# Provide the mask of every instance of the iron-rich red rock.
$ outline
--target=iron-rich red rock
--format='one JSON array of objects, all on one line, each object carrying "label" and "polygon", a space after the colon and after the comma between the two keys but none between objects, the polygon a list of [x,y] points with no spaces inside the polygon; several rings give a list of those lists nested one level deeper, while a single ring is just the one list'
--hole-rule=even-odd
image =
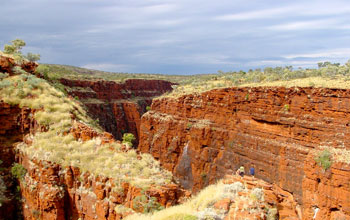
[{"label": "iron-rich red rock", "polygon": [[[321,210],[321,216],[332,216],[336,211],[338,216],[343,214],[348,215],[349,191],[348,179],[350,173],[347,167],[343,164],[334,165],[327,175],[315,170],[316,165],[313,158],[308,156],[311,150],[321,145],[325,145],[337,148],[350,149],[349,123],[350,111],[350,90],[319,88],[302,88],[259,87],[255,88],[234,88],[214,90],[195,95],[186,95],[176,99],[168,98],[153,100],[151,111],[143,115],[141,121],[139,150],[150,153],[167,169],[177,176],[184,187],[197,191],[221,178],[225,175],[234,173],[240,166],[244,166],[247,174],[250,167],[255,167],[255,176],[270,183],[274,183],[285,191],[291,192],[299,205],[306,210],[317,205]],[[319,177],[320,183],[316,184]]]}]

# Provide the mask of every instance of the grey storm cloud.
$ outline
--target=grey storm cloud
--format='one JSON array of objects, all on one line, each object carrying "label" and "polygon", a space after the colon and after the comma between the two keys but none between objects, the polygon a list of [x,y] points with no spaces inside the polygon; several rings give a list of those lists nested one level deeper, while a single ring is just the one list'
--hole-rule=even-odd
[{"label": "grey storm cloud", "polygon": [[213,1],[208,0],[68,0],[11,0],[1,2],[0,47],[18,37],[28,42],[25,50],[42,54],[42,63],[52,63],[73,65],[94,69],[119,72],[182,74],[212,73],[218,70],[247,70],[251,68],[262,68],[266,66],[279,66],[292,65],[296,67],[314,67],[319,61],[344,62],[350,59],[350,4],[346,1],[335,1],[316,0],[304,1],[298,0],[290,1],[254,0],[250,1],[232,0]]}]

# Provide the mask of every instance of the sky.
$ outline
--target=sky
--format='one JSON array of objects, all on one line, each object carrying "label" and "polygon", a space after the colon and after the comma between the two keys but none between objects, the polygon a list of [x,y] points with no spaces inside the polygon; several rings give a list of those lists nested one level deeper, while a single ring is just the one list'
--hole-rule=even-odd
[{"label": "sky", "polygon": [[17,38],[23,39],[28,45],[22,51],[42,54],[40,63],[63,64],[114,72],[180,74],[214,73],[219,70],[226,71],[248,70],[258,68],[292,65],[295,67],[310,68],[316,67],[318,62],[326,61],[343,63],[350,59],[350,2],[345,0],[295,0],[291,1],[253,0],[247,1],[237,0],[103,0],[10,0],[1,2],[0,13],[0,48]]}]

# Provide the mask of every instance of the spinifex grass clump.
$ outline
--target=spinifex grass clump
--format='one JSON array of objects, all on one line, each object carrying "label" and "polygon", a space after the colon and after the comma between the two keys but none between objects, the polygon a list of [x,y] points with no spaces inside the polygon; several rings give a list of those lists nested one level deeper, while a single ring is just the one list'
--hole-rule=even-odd
[{"label": "spinifex grass clump", "polygon": [[56,89],[45,81],[27,73],[9,77],[8,75],[2,73],[0,79],[0,100],[11,105],[19,105],[19,107],[26,107],[37,110],[32,116],[41,126],[45,127],[46,132],[37,132],[31,137],[32,141],[31,145],[22,144],[18,145],[18,149],[32,158],[36,158],[40,160],[46,160],[55,162],[64,166],[72,166],[79,167],[83,172],[87,171],[96,176],[100,175],[113,178],[115,182],[116,187],[122,182],[129,182],[133,185],[143,187],[153,184],[162,185],[170,182],[172,177],[170,172],[162,170],[158,162],[153,159],[153,157],[147,154],[138,155],[135,150],[131,150],[124,152],[120,150],[120,144],[109,144],[101,145],[102,141],[98,138],[83,142],[74,138],[69,132],[75,121],[77,121],[92,126],[93,122],[87,115],[85,111],[76,101],[65,96],[64,93]]}]

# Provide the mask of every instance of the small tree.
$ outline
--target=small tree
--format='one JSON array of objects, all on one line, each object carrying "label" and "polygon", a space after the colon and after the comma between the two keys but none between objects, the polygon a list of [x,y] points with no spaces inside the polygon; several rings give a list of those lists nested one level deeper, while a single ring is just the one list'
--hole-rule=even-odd
[{"label": "small tree", "polygon": [[13,55],[15,58],[16,59],[21,62],[25,58],[32,62],[34,62],[40,60],[40,56],[39,54],[27,53],[27,55],[25,56],[23,56],[21,50],[26,44],[23,40],[19,39],[16,39],[11,41],[12,44],[5,44],[3,53]]},{"label": "small tree", "polygon": [[126,144],[130,145],[131,147],[133,144],[134,139],[135,141],[135,136],[131,133],[124,133],[123,137],[122,140],[123,138],[123,143]]},{"label": "small tree", "polygon": [[35,54],[28,52],[30,53],[27,53],[26,57],[25,55],[26,59],[27,59],[32,62],[34,62],[40,60],[40,54]]},{"label": "small tree", "polygon": [[21,50],[26,44],[23,40],[19,39],[16,39],[11,41],[12,45],[9,45],[7,43],[4,47],[4,53],[7,54],[11,54],[16,55],[21,54]]}]

